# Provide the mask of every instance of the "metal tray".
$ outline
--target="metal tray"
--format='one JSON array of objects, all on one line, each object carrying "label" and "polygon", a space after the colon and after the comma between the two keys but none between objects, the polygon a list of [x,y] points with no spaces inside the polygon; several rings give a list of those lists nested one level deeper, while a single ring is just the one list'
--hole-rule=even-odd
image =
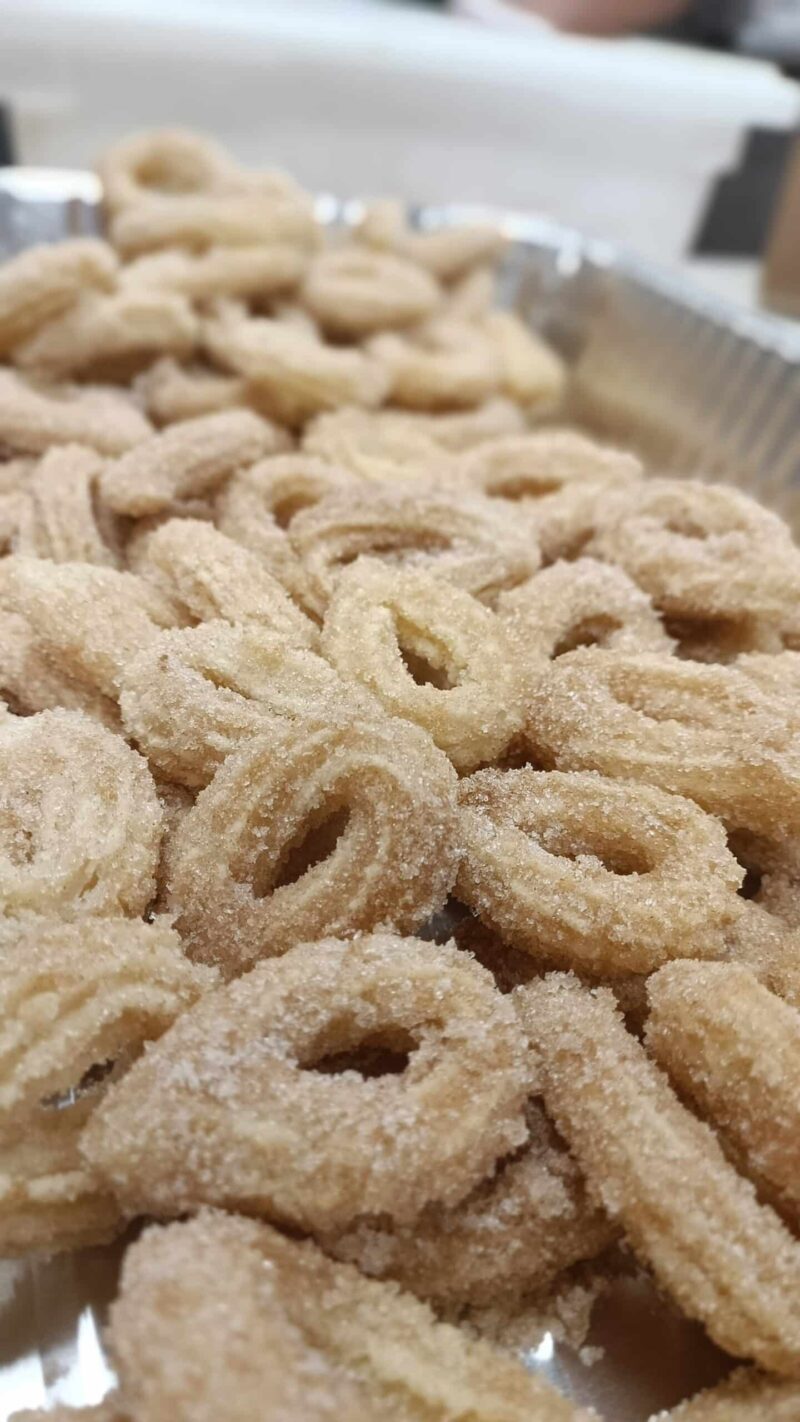
[{"label": "metal tray", "polygon": [[[423,209],[413,215],[420,226],[433,227],[457,221],[488,220],[498,223],[512,240],[502,273],[502,298],[545,334],[572,366],[570,415],[588,428],[639,449],[653,467],[669,472],[725,480],[748,490],[800,526],[800,326],[730,307],[606,244],[544,220],[472,207]],[[0,1422],[17,1409],[61,1402],[78,1405],[99,1401],[114,1381],[102,1345],[103,1318],[114,1293],[123,1244],[46,1261],[0,1261]],[[731,1363],[709,1343],[701,1329],[680,1317],[634,1269],[623,1273],[595,1308],[588,1345],[603,1352],[593,1363],[558,1343],[549,1329],[533,1338],[525,1360],[574,1397],[615,1422],[639,1422],[724,1375]],[[100,185],[90,172],[0,168],[0,259],[36,242],[101,231]],[[324,221],[351,223],[361,206],[321,196],[318,210]]]}]

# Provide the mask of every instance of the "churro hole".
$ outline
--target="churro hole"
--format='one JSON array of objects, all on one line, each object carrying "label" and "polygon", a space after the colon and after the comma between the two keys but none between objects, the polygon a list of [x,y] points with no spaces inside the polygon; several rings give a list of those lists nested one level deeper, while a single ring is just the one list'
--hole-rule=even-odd
[{"label": "churro hole", "polygon": [[591,859],[611,874],[621,877],[651,872],[652,865],[637,845],[603,842],[576,839],[575,835],[569,832],[560,833],[557,828],[550,827],[545,834],[537,834],[536,837],[548,853],[567,860]]},{"label": "churro hole", "polygon": [[287,849],[275,873],[274,864],[270,870],[259,858],[256,863],[253,879],[253,890],[255,898],[260,898],[277,889],[296,883],[307,873],[320,865],[333,854],[341,837],[345,832],[350,816],[349,806],[338,806],[323,813],[323,817],[315,820],[304,827],[299,837]]},{"label": "churro hole", "polygon": [[554,659],[581,647],[604,645],[614,633],[621,629],[622,623],[617,619],[607,615],[599,615],[595,617],[583,619],[570,628],[554,647],[552,655]]},{"label": "churro hole", "polygon": [[[412,1055],[419,1045],[413,1036],[402,1028],[385,1028],[362,1037],[354,1031],[356,1024],[349,1024],[350,1028],[346,1025],[333,1033],[339,1039],[334,1050],[328,1051],[321,1057],[301,1063],[302,1069],[329,1076],[335,1076],[354,1071],[365,1079],[375,1079],[390,1076],[400,1076],[406,1071]],[[342,1035],[346,1040],[341,1043]],[[352,1036],[356,1040],[348,1040]]]}]

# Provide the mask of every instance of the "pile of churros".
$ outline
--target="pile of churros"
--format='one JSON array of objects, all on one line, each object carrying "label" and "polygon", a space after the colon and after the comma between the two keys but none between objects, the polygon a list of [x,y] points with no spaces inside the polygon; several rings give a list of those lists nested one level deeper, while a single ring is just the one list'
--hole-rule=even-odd
[{"label": "pile of churros", "polygon": [[569,375],[558,355],[493,296],[504,240],[493,228],[412,230],[394,202],[369,205],[357,226],[325,231],[308,196],[283,174],[246,172],[212,142],[181,131],[135,136],[102,159],[107,236],[27,250],[0,266],[0,1256],[67,1250],[129,1234],[107,1340],[119,1391],[72,1422],[577,1422],[590,1416],[529,1369],[490,1316],[519,1317],[576,1278],[636,1266],[731,1357],[731,1377],[668,1414],[682,1422],[800,1419],[800,554],[782,520],[736,489],[648,473],[634,454],[596,443],[571,425]]}]

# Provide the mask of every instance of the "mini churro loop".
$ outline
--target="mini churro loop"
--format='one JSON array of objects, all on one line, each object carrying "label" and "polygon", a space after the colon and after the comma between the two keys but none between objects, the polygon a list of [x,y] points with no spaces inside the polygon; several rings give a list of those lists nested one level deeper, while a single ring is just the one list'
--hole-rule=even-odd
[{"label": "mini churro loop", "polygon": [[197,960],[220,964],[228,976],[245,970],[261,957],[284,953],[292,944],[324,934],[348,935],[382,926],[411,932],[442,907],[455,877],[457,859],[455,775],[447,759],[419,728],[390,718],[372,720],[354,715],[323,725],[309,717],[250,740],[227,759],[178,828],[171,842],[168,869],[171,904],[188,951]]},{"label": "mini churro loop", "polygon": [[611,651],[669,653],[674,645],[649,599],[621,569],[589,558],[570,562],[556,562],[517,587],[500,594],[497,604],[498,613],[522,648],[527,660],[537,667],[542,661],[555,659],[581,646],[599,646]]},{"label": "mini churro loop", "polygon": [[764,618],[770,621],[798,623],[792,606],[800,593],[800,555],[792,544],[790,531],[780,518],[734,488],[673,480],[651,479],[609,498],[587,552],[617,563],[650,595],[662,611],[679,616]]},{"label": "mini churro loop", "polygon": [[585,989],[567,975],[554,975],[517,990],[515,1000],[544,1073],[544,1102],[586,1174],[590,1189],[623,1227],[632,1246],[689,1316],[701,1320],[714,1341],[734,1355],[753,1359],[768,1370],[795,1377],[800,1373],[800,1246],[770,1207],[758,1204],[753,1186],[739,1175],[725,1157],[713,1131],[685,1109],[635,1037],[626,1031],[610,991]]},{"label": "mini churro loop", "polygon": [[604,445],[568,429],[543,429],[486,440],[468,454],[464,464],[465,475],[479,490],[487,495],[508,500],[540,500],[576,487],[601,484],[610,490],[617,486],[626,486],[642,478],[644,471],[640,461],[628,452]]},{"label": "mini churro loop", "polygon": [[267,569],[258,557],[204,520],[175,518],[169,520],[147,536],[137,554],[136,571],[182,607],[193,617],[203,621],[219,619],[236,623],[254,623],[283,636],[300,646],[316,646],[318,635],[316,626],[292,601],[282,585]]},{"label": "mini churro loop", "polygon": [[550,962],[599,975],[649,972],[669,958],[681,956],[722,956],[726,930],[742,908],[736,892],[744,874],[727,847],[724,828],[688,801],[652,788],[581,773],[541,772],[526,768],[507,771],[483,770],[460,785],[460,839],[463,849],[456,894],[514,947]]},{"label": "mini churro loop", "polygon": [[248,410],[229,410],[185,421],[153,437],[108,467],[101,480],[102,499],[117,513],[139,518],[164,512],[176,500],[204,496],[217,488],[237,469],[253,462],[280,447],[274,427]]},{"label": "mini churro loop", "polygon": [[480,324],[497,354],[501,369],[500,386],[502,391],[531,413],[554,408],[563,396],[566,383],[566,369],[563,362],[541,337],[526,325],[515,312],[495,310],[485,315]]},{"label": "mini churro loop", "polygon": [[114,250],[105,243],[94,239],[76,239],[51,245],[34,246],[5,261],[0,268],[0,353],[4,354],[43,325],[60,314],[90,288],[108,289],[113,283],[118,265]]},{"label": "mini churro loop", "polygon": [[393,403],[413,409],[432,411],[475,406],[497,391],[502,381],[502,367],[500,357],[489,337],[472,323],[442,318],[432,320],[410,334],[387,333],[374,336],[367,347],[384,368],[389,382],[388,397]]},{"label": "mini churro loop", "polygon": [[540,554],[533,530],[479,496],[464,497],[452,492],[426,489],[413,495],[403,490],[365,490],[356,502],[346,494],[330,496],[294,518],[288,535],[305,568],[312,608],[323,614],[341,569],[362,555],[421,568],[444,578],[489,604],[503,588],[516,585],[537,570]]},{"label": "mini churro loop", "polygon": [[[384,1213],[406,1222],[433,1200],[453,1204],[490,1171],[496,1160],[526,1139],[523,1112],[526,1088],[524,1039],[511,1003],[495,992],[490,976],[453,947],[377,934],[346,943],[332,938],[306,943],[203,998],[107,1094],[83,1140],[87,1157],[129,1206],[173,1214],[204,1204],[236,1205],[305,1229],[327,1230],[349,1225],[358,1212]],[[335,1063],[363,1046],[397,1055],[406,1065],[370,1076]]]},{"label": "mini churro loop", "polygon": [[15,348],[13,355],[16,365],[56,380],[98,369],[104,375],[128,375],[161,354],[188,356],[196,345],[199,333],[198,321],[185,297],[167,291],[132,288],[122,288],[111,294],[87,292],[63,314],[48,322]]},{"label": "mini churro loop", "polygon": [[341,674],[366,686],[391,714],[419,724],[462,773],[501,755],[524,723],[523,679],[514,665],[514,648],[498,617],[463,590],[421,570],[390,567],[371,559],[362,558],[340,575],[325,616],[321,649]]},{"label": "mini churro loop", "polygon": [[116,702],[49,662],[37,645],[38,639],[26,619],[16,613],[0,610],[0,696],[21,715],[62,707],[69,710],[79,710],[116,732],[121,728]]},{"label": "mini churro loop", "polygon": [[346,719],[367,713],[370,699],[354,685],[346,684],[323,658],[253,624],[239,625],[212,621],[193,628],[164,632],[123,669],[120,708],[125,728],[148,759],[169,779],[195,788],[207,785],[224,759],[236,748],[273,727],[301,721],[309,714],[324,720]]},{"label": "mini churro loop", "polygon": [[152,420],[159,426],[167,426],[174,423],[245,406],[249,403],[246,382],[238,377],[222,374],[199,362],[183,365],[171,357],[162,357],[133,379],[132,387]]},{"label": "mini churro loop", "polygon": [[394,1279],[403,1287],[438,1307],[454,1311],[543,1292],[562,1270],[597,1254],[613,1240],[616,1233],[603,1214],[587,1200],[584,1182],[574,1161],[559,1142],[540,1107],[527,1103],[528,1140],[511,1161],[501,1163],[495,1175],[482,1182],[463,1200],[449,1208],[431,1204],[410,1225],[392,1227],[389,1221],[360,1221],[343,1233],[323,1238],[322,1245],[333,1257],[355,1264],[366,1276]]},{"label": "mini churro loop", "polygon": [[32,472],[26,486],[26,497],[15,542],[15,551],[23,555],[50,559],[56,562],[79,562],[114,567],[119,563],[117,531],[112,516],[100,506],[97,497],[97,485],[106,463],[97,453],[84,447],[67,445],[54,448],[44,455]]},{"label": "mini churro loop", "polygon": [[0,369],[0,444],[22,453],[39,455],[55,445],[78,443],[110,456],[122,454],[148,438],[153,432],[148,420],[124,393],[110,387],[60,385],[56,386],[36,385],[11,369]]},{"label": "mini churro loop", "polygon": [[130,136],[106,150],[98,166],[104,189],[104,199],[109,209],[114,212],[164,194],[180,197],[190,194],[227,194],[252,184],[256,180],[238,166],[222,146],[210,138],[185,129],[176,128],[147,131]]},{"label": "mini churro loop", "polygon": [[226,308],[204,323],[204,344],[210,355],[224,367],[246,377],[264,404],[279,422],[295,426],[322,410],[334,409],[343,403],[373,407],[382,403],[388,391],[389,377],[381,363],[369,353],[353,347],[339,347],[325,344],[318,335],[290,322],[262,317],[251,317]]},{"label": "mini churro loop", "polygon": [[456,478],[459,466],[455,458],[417,421],[426,418],[395,410],[371,411],[345,406],[340,409],[318,415],[310,422],[303,434],[303,449],[351,472],[358,479],[377,483],[420,479],[425,480]]},{"label": "mini churro loop", "polygon": [[648,980],[649,1013],[645,1043],[684,1096],[696,1104],[733,1146],[742,1169],[796,1220],[800,1215],[800,1013],[762,986],[751,972],[738,963],[685,963],[668,965]]},{"label": "mini churro loop", "polygon": [[239,247],[213,247],[200,254],[179,250],[165,250],[141,256],[126,266],[122,273],[122,286],[127,287],[151,287],[173,291],[196,301],[222,297],[265,299],[290,291],[299,283],[308,265],[308,255],[298,246],[277,244]]},{"label": "mini churro loop", "polygon": [[499,228],[486,225],[448,225],[435,229],[413,230],[407,226],[403,204],[391,200],[381,200],[370,205],[357,229],[358,240],[371,247],[397,252],[427,269],[442,281],[453,281],[477,266],[482,266],[498,257],[507,244],[507,239]]},{"label": "mini churro loop", "polygon": [[360,481],[345,469],[325,462],[305,453],[293,453],[266,459],[236,473],[219,495],[216,506],[216,521],[220,531],[257,555],[268,569],[298,601],[304,602],[306,594],[306,580],[303,567],[288,538],[288,529],[300,510],[313,507],[328,495],[358,491]]},{"label": "mini churro loop", "polygon": [[428,271],[407,259],[354,244],[322,252],[314,257],[302,288],[302,301],[324,330],[333,336],[358,339],[386,329],[406,326],[426,319],[433,314],[441,299],[441,288]]},{"label": "mini churro loop", "polygon": [[688,797],[733,826],[766,834],[795,833],[800,829],[800,739],[794,713],[764,695],[747,677],[730,667],[706,666],[650,654],[622,654],[593,649],[576,651],[555,661],[530,690],[528,736],[535,750],[559,769],[593,769],[604,775],[638,781]]},{"label": "mini churro loop", "polygon": [[255,1416],[290,1422],[328,1422],[335,1416],[351,1422],[374,1422],[374,1418],[410,1422],[590,1422],[590,1417],[511,1357],[449,1325],[437,1321],[428,1307],[392,1286],[363,1278],[356,1270],[328,1259],[312,1244],[291,1241],[263,1224],[206,1212],[190,1222],[148,1231],[126,1255],[120,1297],[112,1310],[110,1341],[126,1398],[130,1396],[138,1422],[211,1422],[222,1415],[230,1422],[251,1422]]},{"label": "mini churro loop", "polygon": [[150,924],[130,919],[96,918],[80,924],[36,917],[24,919],[11,932],[5,923],[0,930],[0,1114],[4,1118],[35,1110],[43,1100],[76,1090],[91,1069],[121,1060],[126,1063],[145,1041],[157,1037],[217,979],[212,969],[190,963],[182,953],[179,937],[164,920]]},{"label": "mini churro loop", "polygon": [[34,649],[52,663],[56,670],[115,701],[118,697],[121,672],[133,656],[156,637],[160,628],[174,625],[180,620],[175,607],[156,587],[133,574],[86,563],[54,564],[50,560],[16,557],[0,560],[0,606],[24,618],[34,639]]},{"label": "mini churro loop", "polygon": [[115,735],[78,712],[55,710],[20,718],[7,718],[0,723],[0,834],[0,901],[4,915],[13,916],[32,912],[73,917],[86,915],[143,914],[153,896],[161,828],[161,809],[146,762]]}]

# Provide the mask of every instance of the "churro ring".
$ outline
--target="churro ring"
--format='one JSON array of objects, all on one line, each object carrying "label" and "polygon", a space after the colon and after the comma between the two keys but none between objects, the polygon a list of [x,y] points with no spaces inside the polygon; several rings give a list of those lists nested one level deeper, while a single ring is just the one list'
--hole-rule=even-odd
[{"label": "churro ring", "polygon": [[321,650],[342,674],[366,686],[390,713],[421,725],[462,773],[501,755],[524,722],[523,681],[514,664],[514,647],[498,617],[463,590],[419,569],[390,567],[373,559],[361,558],[340,574],[325,616]]},{"label": "churro ring", "polygon": [[427,269],[442,281],[453,281],[477,266],[482,266],[498,257],[506,246],[508,240],[497,227],[477,224],[446,225],[435,229],[413,230],[408,226],[403,205],[395,200],[379,200],[368,207],[357,229],[357,239],[370,247],[397,252]]},{"label": "churro ring", "polygon": [[213,247],[199,254],[177,249],[168,249],[141,256],[122,269],[122,285],[162,288],[198,301],[221,297],[268,299],[280,293],[284,294],[298,285],[308,267],[308,254],[296,245],[276,243],[238,247]]},{"label": "churro ring", "polygon": [[556,562],[517,587],[500,594],[496,609],[534,668],[580,646],[595,645],[613,651],[670,653],[674,645],[649,599],[620,568],[583,557],[573,562]]},{"label": "churro ring", "polygon": [[480,322],[480,327],[487,335],[498,356],[501,370],[500,387],[503,392],[529,411],[538,411],[556,406],[563,396],[566,383],[566,367],[553,349],[514,312],[495,310],[487,313]]},{"label": "churro ring", "polygon": [[323,658],[257,626],[208,621],[195,628],[165,632],[124,668],[120,704],[125,729],[155,767],[171,780],[192,787],[206,786],[228,754],[253,737],[304,719],[310,713],[320,719],[348,718],[366,713],[370,699],[354,685],[346,684]]},{"label": "churro ring", "polygon": [[441,299],[441,290],[435,279],[422,267],[404,258],[354,244],[324,251],[314,257],[304,282],[301,295],[303,303],[325,331],[335,337],[358,339],[386,329],[406,326],[426,319],[433,314]]},{"label": "churro ring", "polygon": [[516,433],[483,442],[468,454],[464,466],[465,475],[483,493],[508,500],[541,500],[573,488],[601,484],[610,490],[642,479],[644,471],[640,461],[633,454],[597,442],[569,429],[543,429]]},{"label": "churro ring", "polygon": [[409,412],[394,410],[364,410],[350,405],[315,416],[303,433],[303,449],[349,471],[359,479],[374,482],[421,479],[425,480],[457,478],[459,463],[420,422],[426,417],[415,417]]},{"label": "churro ring", "polygon": [[800,1014],[761,985],[752,973],[738,963],[685,963],[668,965],[648,980],[650,1011],[646,1031],[647,1046],[685,1097],[694,1102],[732,1145],[745,1172],[797,1220],[800,1213]]},{"label": "churro ring", "polygon": [[795,1377],[800,1373],[800,1245],[770,1207],[759,1204],[752,1185],[727,1161],[712,1129],[688,1113],[635,1037],[626,1032],[610,991],[585,989],[567,975],[553,975],[517,990],[515,998],[544,1076],[543,1094],[546,1107],[585,1172],[590,1190],[624,1229],[630,1243],[688,1315],[702,1321],[713,1340],[733,1355],[753,1359],[768,1370]]},{"label": "churro ring", "polygon": [[108,467],[101,481],[102,498],[114,512],[139,518],[164,512],[177,500],[204,496],[216,489],[237,469],[280,447],[277,433],[270,424],[248,410],[230,410],[185,421],[157,435]]},{"label": "churro ring", "polygon": [[294,944],[324,934],[348,935],[382,926],[411,932],[442,907],[455,877],[457,857],[455,775],[448,761],[421,729],[391,718],[371,720],[355,714],[333,724],[306,718],[253,739],[229,756],[175,832],[168,857],[170,900],[188,952],[197,960],[221,964],[227,976],[244,970],[262,957],[283,953]]},{"label": "churro ring", "polygon": [[480,496],[464,497],[452,491],[425,489],[414,494],[401,490],[364,490],[357,503],[346,494],[329,496],[314,507],[303,511],[293,520],[288,536],[304,564],[311,607],[323,614],[341,569],[362,555],[421,568],[456,584],[488,604],[498,592],[529,577],[539,565],[539,550],[533,530]]},{"label": "churro ring", "polygon": [[638,781],[690,798],[734,827],[774,836],[800,829],[800,742],[793,710],[766,697],[746,676],[729,667],[702,665],[650,654],[621,654],[592,649],[575,651],[552,663],[530,690],[528,735],[535,752],[560,769],[593,769],[604,775]]},{"label": "churro ring", "polygon": [[344,403],[372,407],[382,403],[388,391],[389,378],[382,364],[368,352],[352,347],[338,347],[325,344],[317,334],[289,321],[249,316],[220,302],[220,311],[204,323],[203,340],[208,353],[225,368],[245,377],[267,409],[283,424],[298,425],[321,410],[335,409]]},{"label": "churro ring", "polygon": [[264,1224],[204,1212],[196,1220],[149,1231],[126,1254],[119,1300],[112,1308],[110,1342],[126,1399],[130,1398],[137,1422],[210,1422],[223,1415],[231,1422],[329,1422],[333,1416],[356,1422],[530,1422],[588,1422],[590,1417],[511,1357],[449,1325],[436,1321],[428,1307],[392,1286],[363,1278],[352,1268],[328,1260],[313,1244],[290,1241]]},{"label": "churro ring", "polygon": [[[462,852],[456,894],[515,948],[555,964],[599,975],[647,973],[674,956],[722,956],[726,930],[742,909],[736,893],[744,874],[727,847],[724,828],[690,802],[648,786],[605,779],[600,775],[526,769],[480,771],[461,784],[459,821]],[[687,857],[693,874],[687,879]]]},{"label": "churro ring", "polygon": [[149,417],[159,426],[167,426],[174,423],[245,406],[249,403],[246,382],[239,377],[223,374],[198,362],[183,365],[171,357],[162,357],[133,379],[132,387],[143,404]]},{"label": "churro ring", "polygon": [[33,912],[66,916],[143,914],[153,896],[161,828],[161,811],[146,762],[115,735],[80,713],[53,709],[29,717],[5,718],[0,724],[1,803],[0,898],[3,914],[13,916]]},{"label": "churro ring", "polygon": [[26,496],[15,541],[15,551],[24,555],[51,559],[56,562],[79,562],[115,567],[119,562],[117,531],[113,517],[97,503],[97,485],[106,462],[97,453],[84,447],[67,445],[54,448],[44,455],[32,472],[26,484]]},{"label": "churro ring", "polygon": [[597,1254],[613,1240],[616,1233],[603,1214],[587,1200],[584,1181],[571,1156],[558,1141],[542,1109],[532,1101],[527,1106],[528,1140],[515,1157],[454,1206],[429,1205],[411,1225],[393,1227],[389,1221],[360,1221],[342,1234],[322,1238],[323,1248],[334,1257],[357,1265],[366,1276],[391,1279],[437,1308],[455,1312],[546,1291],[560,1271]]},{"label": "churro ring", "polygon": [[[305,943],[201,1000],[107,1092],[83,1141],[87,1157],[128,1205],[171,1215],[204,1203],[237,1206],[307,1229],[327,1230],[347,1226],[358,1213],[384,1213],[407,1222],[432,1200],[454,1203],[525,1139],[523,1108],[526,1092],[524,1041],[511,1003],[496,993],[490,976],[455,948],[382,934],[344,941],[328,939]],[[358,1047],[390,1053],[390,1064],[358,1072]],[[346,1069],[347,1053],[355,1054],[355,1068]]]},{"label": "churro ring", "polygon": [[103,374],[128,375],[163,353],[184,357],[193,351],[199,336],[198,321],[185,297],[168,291],[130,287],[110,293],[86,292],[64,313],[41,326],[14,349],[13,359],[21,367],[54,380],[97,369]]},{"label": "churro ring", "polygon": [[504,375],[499,354],[487,335],[471,322],[436,317],[411,333],[384,333],[371,338],[367,348],[382,365],[388,377],[388,398],[396,405],[426,411],[436,411],[477,405],[499,390]]},{"label": "churro ring", "polygon": [[792,544],[790,530],[780,518],[735,488],[679,480],[651,479],[609,498],[587,551],[622,566],[665,613],[684,617],[761,618],[800,630],[792,605],[800,592],[800,556]]},{"label": "churro ring", "polygon": [[229,194],[254,185],[257,179],[238,166],[222,146],[209,137],[180,128],[147,131],[129,136],[105,151],[98,166],[104,189],[104,200],[112,213],[166,194],[180,197],[190,194]]},{"label": "churro ring", "polygon": [[317,628],[292,600],[284,588],[256,555],[203,520],[175,518],[169,520],[147,536],[137,553],[135,566],[138,573],[186,611],[187,615],[203,621],[217,619],[238,623],[253,623],[287,638],[299,646],[315,646],[318,640]]},{"label": "churro ring", "polygon": [[753,1368],[744,1367],[736,1370],[717,1386],[705,1390],[667,1412],[661,1412],[649,1422],[766,1422],[796,1422],[800,1414],[800,1383],[768,1376]]},{"label": "churro ring", "polygon": [[35,246],[6,259],[0,268],[0,352],[5,353],[69,306],[89,288],[107,289],[113,284],[118,264],[113,248],[96,239],[76,239],[53,244]]},{"label": "churro ring", "polygon": [[0,560],[0,607],[24,618],[33,638],[34,650],[44,656],[57,671],[116,702],[123,670],[132,657],[156,637],[160,628],[180,622],[177,609],[156,587],[134,574],[82,563],[55,564],[48,560],[17,556]]},{"label": "churro ring", "polygon": [[122,1060],[124,1065],[145,1040],[156,1038],[217,979],[213,970],[189,962],[182,953],[179,937],[164,919],[151,924],[131,919],[97,918],[77,923],[31,916],[11,926],[6,920],[0,924],[0,1111],[3,1120],[35,1110],[44,1100],[76,1090],[91,1069]]},{"label": "churro ring", "polygon": [[48,661],[37,645],[37,638],[26,619],[18,614],[0,610],[0,696],[21,715],[59,707],[83,712],[116,732],[120,729],[119,713],[115,702],[81,680],[71,676]]},{"label": "churro ring", "polygon": [[261,461],[234,474],[218,497],[216,508],[217,525],[220,531],[257,555],[294,597],[302,602],[306,590],[303,566],[288,538],[288,530],[295,516],[303,509],[312,507],[329,495],[358,489],[359,481],[345,469],[325,462],[305,453],[283,454]]},{"label": "churro ring", "polygon": [[0,445],[28,454],[42,454],[54,445],[78,443],[110,456],[122,454],[154,433],[148,420],[124,393],[111,387],[58,385],[52,386],[34,384],[14,370],[2,368],[0,372]]}]

